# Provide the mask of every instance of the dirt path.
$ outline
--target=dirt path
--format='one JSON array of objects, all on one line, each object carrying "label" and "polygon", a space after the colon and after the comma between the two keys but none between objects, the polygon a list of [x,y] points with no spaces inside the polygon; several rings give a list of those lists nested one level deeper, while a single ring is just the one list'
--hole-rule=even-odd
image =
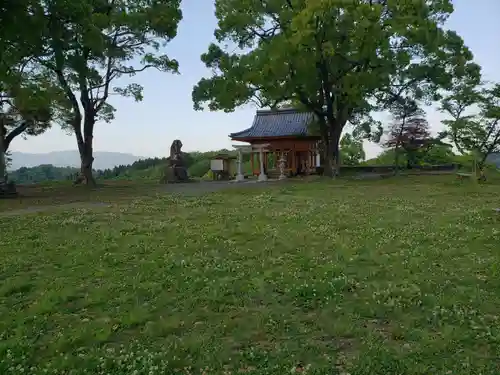
[{"label": "dirt path", "polygon": [[[242,188],[264,188],[275,181],[270,181],[266,183],[256,183],[256,181],[247,181],[239,183],[235,183],[230,181],[215,181],[213,182],[198,182],[179,184],[170,184],[155,190],[157,192],[164,192],[167,194],[177,194],[188,197],[193,196],[198,196],[212,193],[227,189]],[[50,205],[36,205],[19,208],[8,209],[4,211],[0,211],[0,218],[40,213],[50,211],[62,211],[74,209],[89,209],[110,207],[112,203],[86,201],[78,201],[80,202],[62,203],[57,203]],[[131,199],[141,197],[132,195],[126,198]],[[55,190],[54,194],[58,194]]]}]

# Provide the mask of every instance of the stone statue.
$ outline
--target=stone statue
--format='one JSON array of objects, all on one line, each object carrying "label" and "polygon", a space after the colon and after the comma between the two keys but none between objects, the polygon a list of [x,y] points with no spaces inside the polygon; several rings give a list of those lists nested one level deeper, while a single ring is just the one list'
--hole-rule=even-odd
[{"label": "stone statue", "polygon": [[172,159],[181,154],[181,149],[183,145],[181,141],[179,140],[174,140],[170,148],[170,158]]},{"label": "stone statue", "polygon": [[170,155],[168,159],[169,163],[164,177],[162,182],[168,183],[181,182],[185,182],[189,181],[189,179],[184,160],[183,153],[181,149],[183,145],[180,140],[174,140],[170,148]]}]

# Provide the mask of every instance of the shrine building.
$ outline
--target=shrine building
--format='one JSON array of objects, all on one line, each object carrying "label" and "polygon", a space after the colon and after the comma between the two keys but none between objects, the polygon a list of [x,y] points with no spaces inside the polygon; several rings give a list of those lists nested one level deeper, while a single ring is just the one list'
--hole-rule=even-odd
[{"label": "shrine building", "polygon": [[285,160],[285,172],[288,176],[305,175],[316,172],[316,168],[320,166],[320,159],[318,147],[321,137],[310,135],[309,126],[314,120],[314,114],[310,112],[304,112],[293,109],[257,110],[251,127],[242,131],[230,134],[229,137],[234,141],[249,143],[251,166],[252,174],[266,178],[266,176],[275,177],[280,174],[279,165],[279,160]]}]

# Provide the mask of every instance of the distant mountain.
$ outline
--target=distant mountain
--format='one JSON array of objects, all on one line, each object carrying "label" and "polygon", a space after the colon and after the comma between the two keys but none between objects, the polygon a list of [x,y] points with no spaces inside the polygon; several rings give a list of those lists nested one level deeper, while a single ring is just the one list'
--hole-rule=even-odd
[{"label": "distant mountain", "polygon": [[[12,170],[16,170],[22,167],[32,167],[49,164],[58,167],[80,167],[80,160],[78,151],[53,151],[55,152],[37,154],[33,153],[13,152],[11,156],[12,160],[10,168]],[[115,152],[94,152],[94,159],[93,169],[105,169],[112,168],[119,165],[129,165],[138,160],[144,158],[130,154]]]}]

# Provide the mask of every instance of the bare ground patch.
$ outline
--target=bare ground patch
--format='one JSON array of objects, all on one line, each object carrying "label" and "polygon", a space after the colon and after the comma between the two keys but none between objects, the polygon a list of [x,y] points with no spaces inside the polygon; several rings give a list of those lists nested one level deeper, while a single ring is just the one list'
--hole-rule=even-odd
[{"label": "bare ground patch", "polygon": [[70,203],[57,205],[47,206],[34,206],[0,212],[0,217],[9,217],[23,215],[42,213],[44,212],[65,210],[78,209],[85,208],[83,209],[94,208],[98,208],[109,207],[110,205],[109,203],[97,202],[76,202],[74,203]]}]

